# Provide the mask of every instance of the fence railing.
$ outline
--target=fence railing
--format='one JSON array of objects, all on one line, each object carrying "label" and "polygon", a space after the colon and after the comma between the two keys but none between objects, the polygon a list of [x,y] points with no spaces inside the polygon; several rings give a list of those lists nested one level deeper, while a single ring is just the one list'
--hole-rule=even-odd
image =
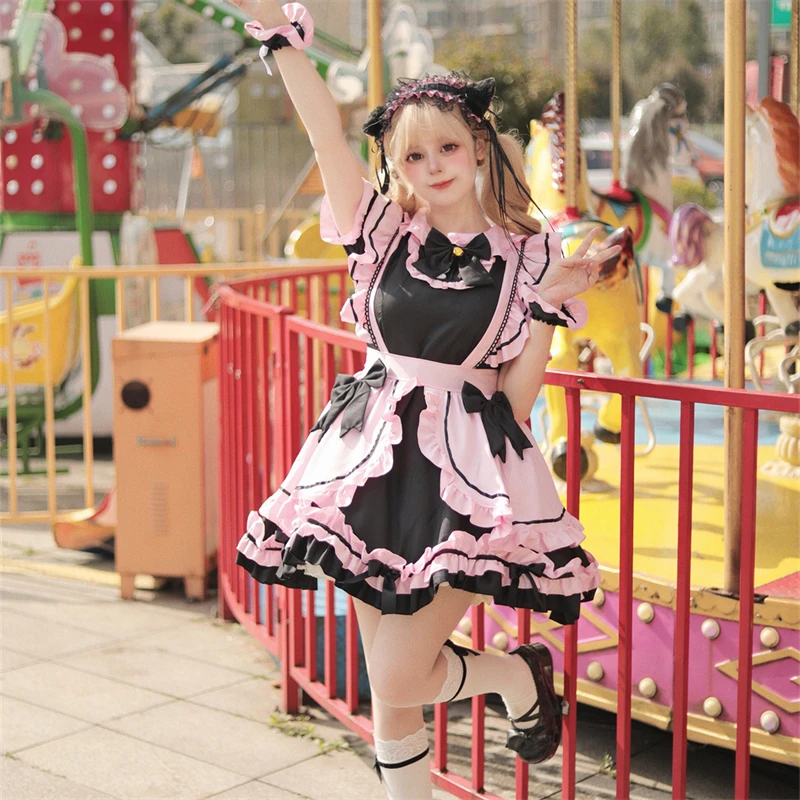
[{"label": "fence railing", "polygon": [[[274,279],[242,282],[220,289],[222,424],[222,529],[220,541],[220,604],[227,619],[237,618],[282,661],[284,710],[297,711],[300,689],[371,744],[372,728],[369,718],[360,712],[358,636],[353,601],[348,597],[344,617],[344,687],[339,686],[336,601],[333,584],[325,581],[322,626],[323,668],[319,671],[319,636],[314,592],[261,586],[233,563],[236,545],[243,531],[247,513],[275,491],[320,412],[338,371],[353,373],[363,365],[366,346],[352,334],[322,323],[337,318],[317,315],[318,323],[292,313],[296,299],[290,286],[290,308],[267,301],[277,291]],[[758,413],[800,414],[800,399],[796,395],[729,390],[648,380],[629,380],[596,375],[548,372],[546,382],[565,387],[569,421],[567,510],[578,517],[580,509],[580,412],[582,391],[620,394],[622,415],[620,455],[619,605],[616,758],[616,797],[630,798],[632,682],[634,479],[634,419],[636,398],[668,399],[680,403],[680,456],[678,534],[674,642],[674,681],[672,793],[674,798],[686,797],[690,594],[695,406],[702,404],[741,410],[745,440],[740,462],[744,481],[738,605],[739,662],[736,739],[735,797],[749,797],[751,694],[755,552],[755,504]],[[471,772],[469,779],[448,771],[447,705],[435,707],[435,746],[432,767],[433,782],[460,798],[495,798],[485,790],[485,698],[472,699]],[[577,708],[579,624],[565,629],[563,693],[571,709]],[[576,713],[564,717],[562,788],[564,798],[576,796]],[[517,759],[515,769],[516,799],[528,798],[529,765]],[[484,649],[484,614],[481,607],[472,610],[472,645]],[[318,281],[322,298],[333,280],[345,281],[344,271],[303,275],[308,282]],[[518,640],[523,643],[531,640],[531,613],[518,611]]]}]

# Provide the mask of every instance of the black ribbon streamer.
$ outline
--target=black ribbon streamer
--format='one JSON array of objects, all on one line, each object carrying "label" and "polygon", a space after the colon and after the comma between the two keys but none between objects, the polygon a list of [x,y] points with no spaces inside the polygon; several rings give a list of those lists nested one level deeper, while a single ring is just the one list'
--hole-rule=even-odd
[{"label": "black ribbon streamer", "polygon": [[397,570],[379,561],[374,560],[369,562],[368,567],[368,577],[383,577],[383,584],[381,596],[381,609],[382,613],[392,614],[396,612],[396,581],[401,577],[401,573]]},{"label": "black ribbon streamer", "polygon": [[337,375],[331,395],[330,404],[311,430],[321,430],[320,440],[338,416],[342,413],[342,420],[340,428],[340,437],[344,436],[350,429],[362,430],[364,418],[371,389],[383,387],[387,374],[386,366],[379,360],[373,363],[363,378],[357,379],[351,375],[341,374]]},{"label": "black ribbon streamer", "polygon": [[517,454],[522,460],[524,450],[533,446],[515,420],[511,406],[505,394],[500,391],[495,392],[491,398],[487,399],[480,390],[469,382],[465,382],[462,388],[462,399],[467,413],[480,413],[484,428],[486,432],[492,455],[499,456],[502,462],[506,462],[506,437]]},{"label": "black ribbon streamer", "polygon": [[491,259],[491,246],[486,236],[482,233],[463,246],[455,245],[442,233],[435,228],[431,228],[424,244],[420,249],[419,258],[413,265],[420,271],[432,278],[440,278],[450,283],[460,279],[470,287],[493,285],[492,279],[481,261]]}]

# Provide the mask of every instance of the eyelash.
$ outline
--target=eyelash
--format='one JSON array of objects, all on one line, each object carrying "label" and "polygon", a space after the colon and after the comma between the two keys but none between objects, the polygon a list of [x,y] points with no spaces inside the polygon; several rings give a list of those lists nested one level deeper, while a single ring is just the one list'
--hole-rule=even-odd
[{"label": "eyelash", "polygon": [[[442,150],[446,152],[453,152],[458,148],[459,144],[455,142],[448,142],[442,146]],[[408,162],[414,162],[419,160],[415,156],[422,158],[422,154],[416,152],[412,152],[407,155],[405,160]],[[447,148],[452,148],[451,150],[447,150]]]}]

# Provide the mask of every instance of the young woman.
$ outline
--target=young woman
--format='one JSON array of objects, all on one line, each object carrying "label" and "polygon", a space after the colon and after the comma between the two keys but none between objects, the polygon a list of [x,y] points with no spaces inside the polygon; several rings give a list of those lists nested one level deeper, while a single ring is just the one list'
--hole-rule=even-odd
[{"label": "young woman", "polygon": [[495,691],[503,697],[511,724],[506,745],[530,763],[551,758],[560,741],[561,707],[553,686],[551,656],[542,644],[523,645],[507,656],[474,653],[447,640],[469,606],[487,599],[505,605],[548,612],[564,625],[578,619],[580,602],[590,599],[599,581],[596,560],[581,548],[582,527],[564,508],[526,422],[543,379],[554,324],[579,327],[586,316],[582,302],[570,299],[594,284],[603,261],[617,254],[618,246],[587,256],[595,230],[570,258],[561,258],[559,235],[546,232],[528,214],[530,199],[524,184],[521,148],[514,138],[496,133],[492,118],[493,80],[472,83],[462,76],[437,76],[400,84],[364,125],[381,154],[380,191],[362,178],[362,168],[343,136],[338,112],[322,79],[303,52],[314,31],[309,13],[296,2],[280,8],[275,0],[236,0],[257,21],[248,27],[272,54],[314,148],[327,192],[320,219],[325,240],[344,245],[355,290],[341,312],[368,346],[367,367],[355,376],[339,376],[329,402],[280,488],[251,516],[238,548],[238,563],[260,582],[315,589],[319,577],[331,579],[354,598],[370,681],[377,766],[390,798],[431,798],[428,745],[421,706]]}]

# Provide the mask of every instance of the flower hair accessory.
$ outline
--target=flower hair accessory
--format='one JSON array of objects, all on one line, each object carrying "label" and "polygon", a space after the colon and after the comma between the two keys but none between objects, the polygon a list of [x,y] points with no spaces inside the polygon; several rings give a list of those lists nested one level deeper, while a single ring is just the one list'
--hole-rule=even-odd
[{"label": "flower hair accessory", "polygon": [[259,21],[253,20],[245,23],[245,30],[254,38],[263,43],[258,54],[265,65],[268,74],[273,75],[266,59],[271,52],[289,46],[301,51],[309,47],[313,40],[314,27],[312,17],[308,11],[301,3],[291,2],[282,6],[282,10],[288,20],[287,24],[265,30]]}]

